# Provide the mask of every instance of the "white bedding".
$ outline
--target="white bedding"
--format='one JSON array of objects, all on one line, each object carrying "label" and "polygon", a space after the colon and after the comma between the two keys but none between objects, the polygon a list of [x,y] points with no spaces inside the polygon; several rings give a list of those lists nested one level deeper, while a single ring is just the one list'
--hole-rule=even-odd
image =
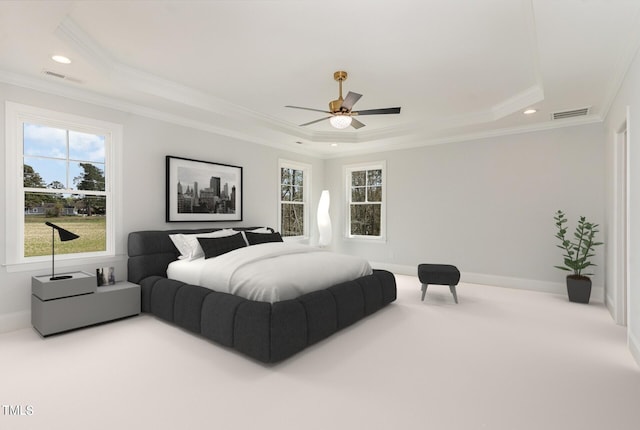
[{"label": "white bedding", "polygon": [[203,286],[219,292],[226,292],[256,301],[274,302],[291,299],[306,293],[326,288],[333,285],[371,274],[372,270],[368,262],[361,258],[333,253],[311,246],[281,242],[273,242],[241,248],[211,259],[198,258],[190,261],[180,260],[172,262],[167,269],[167,277],[191,284]]}]

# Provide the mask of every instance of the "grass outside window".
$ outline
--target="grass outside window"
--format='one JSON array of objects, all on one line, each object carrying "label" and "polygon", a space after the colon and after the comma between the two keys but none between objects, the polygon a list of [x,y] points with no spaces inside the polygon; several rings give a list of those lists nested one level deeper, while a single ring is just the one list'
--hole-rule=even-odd
[{"label": "grass outside window", "polygon": [[51,246],[52,228],[45,225],[47,221],[57,225],[80,236],[76,241],[61,242],[57,233],[54,234],[56,254],[66,254],[96,252],[102,252],[106,250],[106,218],[102,216],[66,216],[56,217],[34,216],[24,216],[24,257],[51,255]]}]

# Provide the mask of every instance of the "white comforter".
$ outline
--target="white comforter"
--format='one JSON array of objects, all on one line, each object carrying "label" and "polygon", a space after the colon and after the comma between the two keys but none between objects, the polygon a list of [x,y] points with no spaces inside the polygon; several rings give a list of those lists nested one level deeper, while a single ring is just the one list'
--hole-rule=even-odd
[{"label": "white comforter", "polygon": [[305,245],[277,242],[255,245],[238,249],[211,259],[200,258],[192,261],[179,260],[171,263],[167,270],[167,277],[188,283],[203,286],[219,292],[226,292],[252,300],[274,302],[291,299],[306,293],[326,288],[344,281],[352,280],[373,273],[369,263],[361,258],[333,253]]}]

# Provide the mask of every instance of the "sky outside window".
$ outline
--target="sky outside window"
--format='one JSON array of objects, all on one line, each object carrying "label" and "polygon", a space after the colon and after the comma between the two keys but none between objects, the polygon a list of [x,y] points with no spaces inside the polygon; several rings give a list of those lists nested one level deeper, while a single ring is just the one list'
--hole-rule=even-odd
[{"label": "sky outside window", "polygon": [[[68,147],[67,143],[67,130],[35,124],[24,123],[23,136],[24,164],[30,165],[40,175],[47,186],[56,181],[70,189],[74,188],[73,179],[83,173],[83,169],[78,164],[90,162],[104,173],[105,153],[105,137],[98,135],[70,130],[68,134]],[[65,168],[67,160],[69,161],[69,171]]]}]

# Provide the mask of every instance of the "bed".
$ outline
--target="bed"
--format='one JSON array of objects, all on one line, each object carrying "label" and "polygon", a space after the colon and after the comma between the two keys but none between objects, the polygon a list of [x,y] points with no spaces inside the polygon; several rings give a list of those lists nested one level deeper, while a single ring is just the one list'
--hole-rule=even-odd
[{"label": "bed", "polygon": [[[396,285],[394,275],[385,270],[373,270],[370,274],[321,288],[295,297],[282,300],[256,300],[166,277],[169,264],[178,261],[181,254],[170,236],[180,234],[187,235],[216,232],[223,229],[202,229],[150,230],[129,233],[128,242],[128,281],[141,285],[141,310],[164,320],[265,363],[274,363],[285,359],[388,305],[396,299]],[[236,231],[254,232],[259,228],[235,228]]]}]

